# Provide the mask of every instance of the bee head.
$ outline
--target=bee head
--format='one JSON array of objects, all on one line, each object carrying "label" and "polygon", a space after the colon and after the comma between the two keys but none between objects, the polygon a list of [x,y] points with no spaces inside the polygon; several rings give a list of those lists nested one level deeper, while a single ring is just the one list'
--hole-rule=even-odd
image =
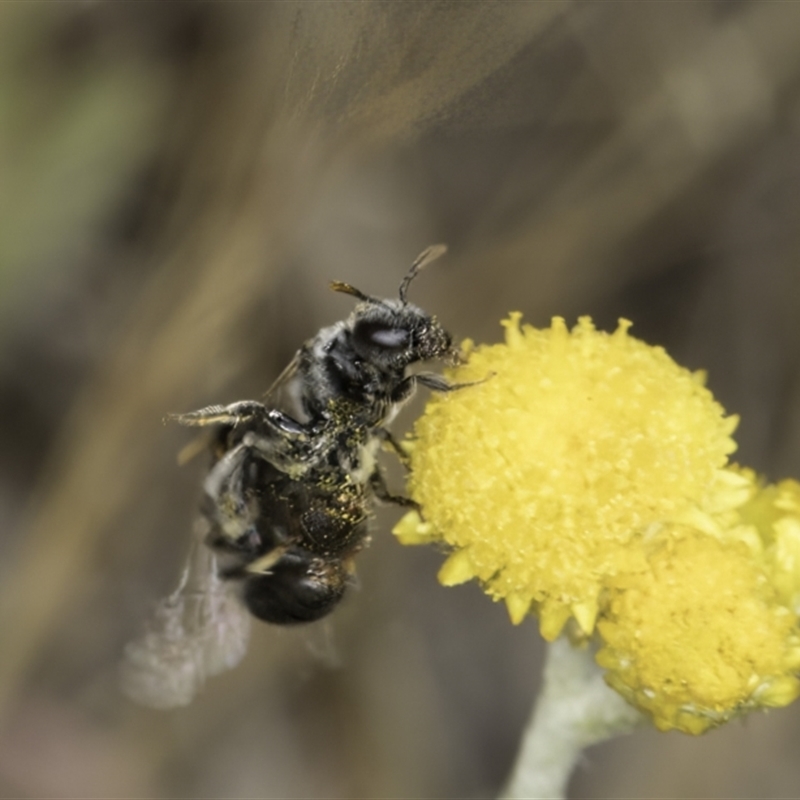
[{"label": "bee head", "polygon": [[421,269],[446,251],[446,246],[441,244],[429,247],[418,256],[399,287],[399,299],[379,299],[368,296],[349,284],[338,282],[331,283],[332,290],[353,295],[361,301],[348,322],[352,337],[353,347],[359,356],[381,367],[390,368],[404,367],[414,362],[453,355],[452,338],[441,326],[435,317],[407,301],[406,297],[409,286]]},{"label": "bee head", "polygon": [[415,305],[387,300],[374,304],[360,304],[350,319],[353,348],[359,356],[381,367],[404,367],[414,362],[441,357],[449,354],[452,349],[452,338],[441,326],[436,319]]}]

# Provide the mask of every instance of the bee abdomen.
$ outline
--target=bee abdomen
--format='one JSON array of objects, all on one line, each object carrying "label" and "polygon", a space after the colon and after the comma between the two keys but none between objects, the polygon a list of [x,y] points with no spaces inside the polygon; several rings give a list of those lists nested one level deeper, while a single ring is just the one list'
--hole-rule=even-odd
[{"label": "bee abdomen", "polygon": [[343,562],[338,559],[324,559],[305,553],[296,553],[279,561],[268,573],[250,577],[244,582],[243,599],[250,612],[261,620],[275,624],[297,624],[315,621],[329,614],[341,600],[346,588],[349,576]]},{"label": "bee abdomen", "polygon": [[302,545],[317,555],[329,555],[336,556],[349,552],[358,547],[366,535],[366,523],[367,519],[366,508],[363,502],[342,507],[335,503],[320,502],[314,504],[301,514],[302,538]]}]

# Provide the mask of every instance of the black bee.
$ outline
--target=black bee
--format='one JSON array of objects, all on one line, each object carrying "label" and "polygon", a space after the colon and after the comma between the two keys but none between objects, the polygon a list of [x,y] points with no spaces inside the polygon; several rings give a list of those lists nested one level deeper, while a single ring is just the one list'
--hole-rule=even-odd
[{"label": "black bee", "polygon": [[262,620],[282,625],[311,622],[328,615],[340,601],[354,573],[353,558],[368,542],[367,523],[371,497],[410,506],[411,500],[389,493],[376,461],[377,449],[386,441],[402,458],[402,451],[386,427],[419,384],[440,392],[457,388],[435,373],[406,374],[409,366],[430,359],[456,357],[451,338],[434,317],[406,300],[407,290],[421,268],[446,252],[443,245],[435,245],[421,253],[400,285],[398,299],[376,299],[345,283],[333,282],[330,288],[356,297],[359,302],[349,318],[321,330],[304,344],[261,402],[248,400],[170,416],[183,425],[213,426],[212,465],[206,478],[197,535],[207,547],[196,546],[180,586],[157,610],[156,625],[139,641],[127,646],[123,685],[131,696],[149,705],[166,707],[188,703],[205,677],[236,665],[245,652],[249,621],[230,596],[236,593],[251,614]]}]

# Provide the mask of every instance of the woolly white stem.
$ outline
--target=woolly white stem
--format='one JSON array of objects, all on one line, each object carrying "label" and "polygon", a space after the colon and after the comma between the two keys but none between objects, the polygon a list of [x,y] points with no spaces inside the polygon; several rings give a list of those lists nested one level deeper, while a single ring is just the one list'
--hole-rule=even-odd
[{"label": "woolly white stem", "polygon": [[549,645],[542,686],[532,717],[524,734],[520,752],[507,787],[501,796],[501,800],[519,800],[535,798],[564,798],[569,778],[577,761],[585,747],[631,731],[643,717],[603,682],[601,671],[594,662],[590,650],[573,647],[566,639],[560,639]]}]

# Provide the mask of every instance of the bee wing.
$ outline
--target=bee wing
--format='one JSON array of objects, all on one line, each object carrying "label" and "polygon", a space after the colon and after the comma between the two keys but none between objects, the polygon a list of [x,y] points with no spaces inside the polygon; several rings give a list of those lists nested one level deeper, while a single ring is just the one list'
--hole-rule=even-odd
[{"label": "bee wing", "polygon": [[250,617],[235,595],[230,584],[219,577],[215,555],[198,540],[193,545],[189,560],[176,591],[160,601],[144,634],[126,646],[121,671],[122,689],[128,697],[145,706],[162,709],[188,705],[208,678],[237,666],[246,652],[250,629]]},{"label": "bee wing", "polygon": [[299,399],[298,393],[300,389],[299,370],[302,351],[298,350],[290,361],[262,396],[262,400],[267,407],[285,410],[293,414],[298,413]]}]

